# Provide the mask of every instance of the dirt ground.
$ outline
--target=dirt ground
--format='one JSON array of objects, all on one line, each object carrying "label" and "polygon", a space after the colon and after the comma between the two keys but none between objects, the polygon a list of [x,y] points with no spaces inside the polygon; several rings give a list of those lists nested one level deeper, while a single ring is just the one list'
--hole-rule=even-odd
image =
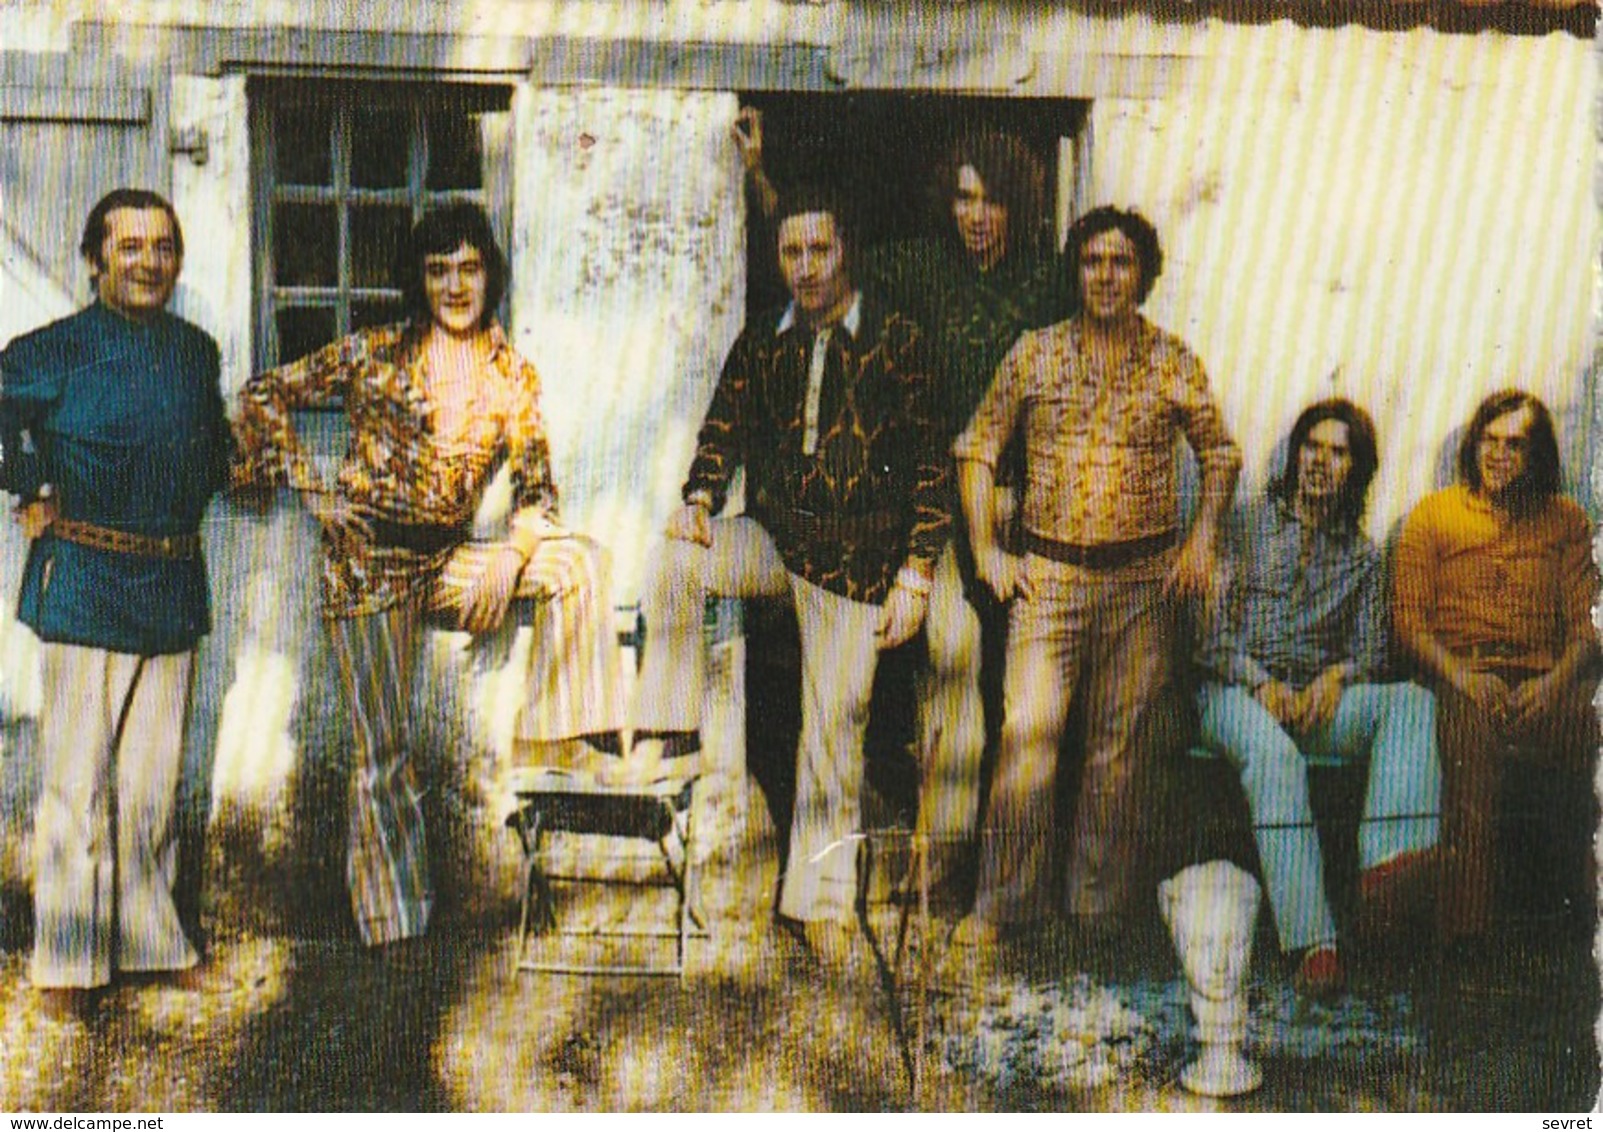
[{"label": "dirt ground", "polygon": [[[62,1024],[44,1018],[26,976],[31,930],[26,886],[0,883],[0,1111],[489,1110],[1494,1110],[1587,1111],[1596,1103],[1601,1078],[1593,1034],[1600,1003],[1589,923],[1525,917],[1503,929],[1483,952],[1451,967],[1409,958],[1408,948],[1351,957],[1349,991],[1329,1005],[1299,1001],[1264,923],[1254,957],[1249,1051],[1265,1069],[1262,1089],[1229,1102],[1194,1097],[1177,1080],[1194,1048],[1178,964],[1159,924],[1137,924],[1110,948],[1059,929],[1008,942],[986,980],[959,969],[919,980],[943,958],[946,921],[910,922],[906,954],[893,970],[901,912],[876,887],[865,917],[876,941],[873,959],[844,974],[822,970],[772,915],[779,846],[762,797],[738,758],[719,756],[714,742],[695,811],[703,828],[701,910],[709,935],[693,942],[684,979],[514,973],[519,854],[490,790],[439,791],[430,818],[442,904],[426,940],[378,955],[362,949],[349,924],[341,881],[337,767],[304,780],[287,829],[294,853],[271,852],[286,836],[225,808],[211,816],[203,921],[210,957],[208,990],[118,985],[87,1021]],[[563,922],[607,923],[666,911],[594,896],[561,902]],[[655,850],[648,844],[572,838],[574,855],[624,854],[626,872]],[[537,939],[545,957],[583,958],[588,944]]]}]

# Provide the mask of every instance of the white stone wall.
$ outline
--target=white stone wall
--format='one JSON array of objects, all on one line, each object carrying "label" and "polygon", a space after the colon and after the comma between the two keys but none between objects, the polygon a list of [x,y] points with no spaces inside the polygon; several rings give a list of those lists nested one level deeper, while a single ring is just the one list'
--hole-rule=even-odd
[{"label": "white stone wall", "polygon": [[729,133],[738,106],[732,94],[620,90],[541,91],[523,88],[513,101],[516,221],[512,243],[514,341],[544,375],[543,398],[566,520],[605,541],[613,552],[615,581],[620,601],[636,596],[647,553],[678,495],[723,355],[735,338],[744,312],[744,216],[739,163]]},{"label": "white stone wall", "polygon": [[1542,395],[1558,417],[1571,481],[1583,489],[1591,401],[1598,224],[1592,191],[1596,170],[1592,46],[1569,37],[1447,36],[1428,31],[1386,34],[1356,29],[1310,32],[1279,24],[1221,33],[1192,87],[1160,101],[1102,100],[1093,106],[1092,202],[1138,207],[1155,222],[1164,240],[1167,266],[1147,307],[1151,318],[1185,337],[1203,358],[1246,454],[1246,490],[1261,485],[1297,411],[1320,396],[1346,395],[1370,408],[1381,434],[1381,466],[1370,508],[1373,533],[1381,537],[1414,502],[1448,478],[1460,430],[1482,398],[1494,389],[1517,384]]}]

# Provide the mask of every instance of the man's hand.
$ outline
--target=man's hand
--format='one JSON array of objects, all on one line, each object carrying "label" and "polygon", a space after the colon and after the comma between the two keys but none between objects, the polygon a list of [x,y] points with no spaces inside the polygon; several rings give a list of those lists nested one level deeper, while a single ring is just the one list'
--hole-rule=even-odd
[{"label": "man's hand", "polygon": [[911,639],[922,624],[927,605],[927,597],[902,585],[894,585],[882,609],[882,614],[875,632],[878,649],[883,650],[895,648]]},{"label": "man's hand", "polygon": [[1500,727],[1506,726],[1513,717],[1512,696],[1506,684],[1498,677],[1492,674],[1465,670],[1449,680],[1454,688],[1490,717],[1494,724]]},{"label": "man's hand", "polygon": [[516,547],[508,545],[500,548],[490,560],[482,574],[462,590],[460,612],[462,627],[475,634],[489,632],[500,626],[515,591],[517,580],[527,560]]},{"label": "man's hand", "polygon": [[1293,729],[1298,707],[1298,696],[1289,686],[1280,681],[1271,679],[1258,686],[1253,693],[1255,698],[1269,714],[1285,727]]},{"label": "man's hand", "polygon": [[318,492],[305,492],[302,497],[307,508],[336,545],[355,539],[371,541],[373,537],[371,522],[378,512],[370,506],[353,501],[338,493]]},{"label": "man's hand", "polygon": [[1200,534],[1195,529],[1182,546],[1164,582],[1164,594],[1174,598],[1194,598],[1212,601],[1218,589],[1219,563],[1213,538]]},{"label": "man's hand", "polygon": [[1553,672],[1521,682],[1509,695],[1508,707],[1512,720],[1522,728],[1530,727],[1556,710],[1563,693],[1563,686]]},{"label": "man's hand", "polygon": [[761,112],[757,108],[748,106],[740,110],[732,126],[732,135],[739,150],[745,171],[750,175],[763,168],[763,141]]},{"label": "man's hand", "polygon": [[669,539],[694,543],[709,548],[712,541],[709,510],[699,503],[686,503],[670,516],[665,529],[665,536]]},{"label": "man's hand", "polygon": [[984,552],[975,552],[976,571],[982,582],[989,588],[999,601],[1005,603],[1015,597],[1029,600],[1033,595],[1028,579],[1023,556],[1010,555],[996,547]]},{"label": "man's hand", "polygon": [[1314,731],[1329,724],[1333,719],[1344,688],[1343,674],[1339,668],[1333,667],[1325,670],[1300,693],[1296,695],[1292,721],[1295,728],[1305,733]]},{"label": "man's hand", "polygon": [[46,497],[18,506],[15,510],[14,515],[26,538],[31,541],[39,538],[55,520],[59,511],[53,497]]}]

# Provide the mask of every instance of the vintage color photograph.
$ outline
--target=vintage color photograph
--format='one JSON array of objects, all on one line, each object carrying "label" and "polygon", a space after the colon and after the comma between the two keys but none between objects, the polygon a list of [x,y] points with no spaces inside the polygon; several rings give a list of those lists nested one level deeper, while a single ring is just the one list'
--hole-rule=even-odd
[{"label": "vintage color photograph", "polygon": [[0,26],[0,1112],[1195,1111],[1590,1111],[1599,1097],[1596,826],[1600,458],[1597,8],[1583,0],[457,0],[428,4],[286,0],[8,0]]}]

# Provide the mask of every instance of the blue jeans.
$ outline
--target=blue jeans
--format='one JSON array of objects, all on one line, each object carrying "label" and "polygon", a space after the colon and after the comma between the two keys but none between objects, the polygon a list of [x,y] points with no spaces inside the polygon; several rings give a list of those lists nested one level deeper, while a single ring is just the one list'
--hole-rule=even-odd
[{"label": "blue jeans", "polygon": [[1370,769],[1359,837],[1360,868],[1368,869],[1406,852],[1435,846],[1439,828],[1440,770],[1435,737],[1435,700],[1427,690],[1411,683],[1351,686],[1344,691],[1330,724],[1294,739],[1245,687],[1205,684],[1200,692],[1201,742],[1237,767],[1252,816],[1262,870],[1282,949],[1288,952],[1335,940],[1336,933],[1324,887],[1322,861],[1309,798],[1304,752],[1350,760],[1370,759]]}]

